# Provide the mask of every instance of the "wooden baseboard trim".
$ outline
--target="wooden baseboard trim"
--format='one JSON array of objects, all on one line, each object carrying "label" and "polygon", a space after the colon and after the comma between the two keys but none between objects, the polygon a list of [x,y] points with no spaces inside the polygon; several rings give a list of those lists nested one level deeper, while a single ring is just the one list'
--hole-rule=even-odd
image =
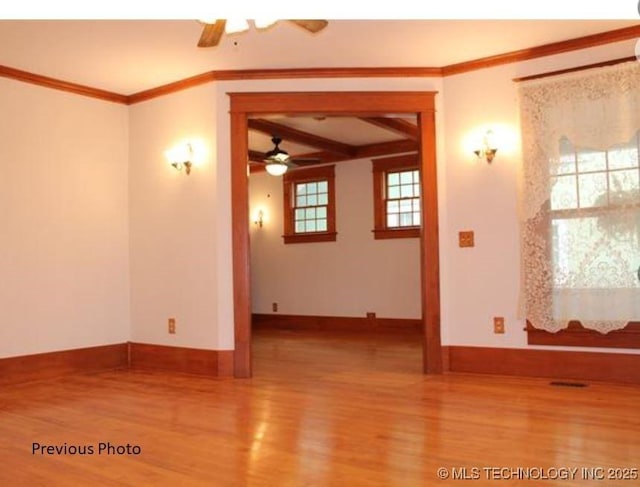
[{"label": "wooden baseboard trim", "polygon": [[454,346],[448,346],[449,371],[457,372],[566,379],[589,381],[640,384],[640,354],[626,354],[568,351]]},{"label": "wooden baseboard trim", "polygon": [[422,334],[422,321],[418,319],[379,318],[353,317],[319,316],[272,314],[252,314],[252,328],[257,329],[269,329],[334,331],[357,332],[367,331],[384,332],[397,332]]},{"label": "wooden baseboard trim", "polygon": [[233,377],[233,350],[209,350],[129,342],[129,363],[131,368],[168,370],[176,372],[196,375]]},{"label": "wooden baseboard trim", "polygon": [[49,379],[70,374],[92,372],[120,368],[126,368],[128,364],[128,348],[127,343],[92,347],[28,355],[0,359],[0,385],[14,384],[38,380]]}]

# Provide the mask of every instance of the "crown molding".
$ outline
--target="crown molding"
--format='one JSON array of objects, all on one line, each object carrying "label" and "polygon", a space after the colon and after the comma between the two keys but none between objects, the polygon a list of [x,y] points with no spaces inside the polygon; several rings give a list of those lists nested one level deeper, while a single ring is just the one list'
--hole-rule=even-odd
[{"label": "crown molding", "polygon": [[75,83],[44,76],[13,68],[6,66],[0,65],[0,76],[11,79],[41,86],[61,91],[69,92],[75,94],[100,99],[106,101],[122,104],[128,104],[128,96]]},{"label": "crown molding", "polygon": [[640,36],[640,25],[619,29],[567,40],[542,45],[478,59],[449,65],[442,68],[444,77],[491,67],[534,59],[597,46],[632,39]]},{"label": "crown molding", "polygon": [[[274,79],[365,78],[420,77],[445,77],[501,65],[518,62],[627,40],[640,37],[640,24],[638,25],[548,44],[439,67],[372,67],[300,68],[239,70],[225,70],[211,71],[129,95],[124,95],[75,83],[64,81],[9,67],[0,65],[0,76],[24,82],[116,103],[131,105],[215,81],[259,80]],[[576,71],[582,67],[569,68]]]},{"label": "crown molding", "polygon": [[309,79],[332,78],[357,78],[380,77],[442,77],[442,68],[428,67],[356,67],[344,68],[298,68],[276,69],[232,70],[211,71],[192,77],[133,94],[128,97],[128,103],[133,104],[214,81],[262,80],[273,79]]},{"label": "crown molding", "polygon": [[513,78],[513,82],[518,82],[529,81],[548,77],[571,73],[584,70],[609,66],[637,60],[636,56],[630,56],[628,57],[622,58],[596,63],[558,70],[522,77]]}]

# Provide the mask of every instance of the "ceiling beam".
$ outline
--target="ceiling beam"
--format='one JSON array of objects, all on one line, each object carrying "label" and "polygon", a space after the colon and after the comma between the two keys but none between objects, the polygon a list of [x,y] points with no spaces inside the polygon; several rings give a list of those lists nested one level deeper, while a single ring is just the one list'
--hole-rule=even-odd
[{"label": "ceiling beam", "polygon": [[292,157],[293,160],[300,159],[317,159],[319,160],[318,164],[321,164],[351,160],[355,158],[354,156],[347,156],[334,153],[326,151],[317,151],[308,153],[298,154]]},{"label": "ceiling beam", "polygon": [[[362,158],[379,157],[408,152],[414,152],[418,150],[419,144],[415,141],[406,139],[397,141],[370,144],[354,147],[356,153],[351,156],[342,155],[326,151],[322,151],[299,154],[292,156],[292,160],[298,159],[319,159],[318,164],[332,163],[353,160]],[[248,159],[250,163],[260,163],[265,159],[265,154],[259,151],[249,150]],[[264,166],[263,164],[250,164],[250,172],[261,171]],[[308,166],[313,164],[304,164]]]},{"label": "ceiling beam", "polygon": [[418,128],[417,126],[403,119],[386,117],[360,117],[360,120],[379,127],[415,141],[419,140]]},{"label": "ceiling beam", "polygon": [[267,120],[263,119],[248,119],[248,128],[272,136],[279,136],[284,140],[320,149],[326,151],[345,156],[352,157],[356,152],[356,147],[351,145],[322,137]]},{"label": "ceiling beam", "polygon": [[419,151],[419,143],[416,141],[406,139],[404,140],[370,144],[357,147],[356,158],[376,157],[407,152]]}]

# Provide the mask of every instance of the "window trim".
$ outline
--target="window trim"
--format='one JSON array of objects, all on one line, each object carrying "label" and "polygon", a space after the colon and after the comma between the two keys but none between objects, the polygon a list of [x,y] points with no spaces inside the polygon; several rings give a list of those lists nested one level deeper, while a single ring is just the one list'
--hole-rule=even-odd
[{"label": "window trim", "polygon": [[[421,226],[400,227],[388,228],[386,224],[385,195],[385,182],[387,173],[405,170],[420,170],[417,153],[411,153],[398,156],[376,159],[372,160],[373,188],[374,228],[372,231],[375,240],[382,239],[405,238],[419,238],[421,233]],[[423,195],[421,186],[420,198],[422,201]]]},{"label": "window trim", "polygon": [[[283,238],[285,244],[300,243],[325,242],[336,241],[337,237],[336,226],[335,189],[335,165],[326,165],[307,168],[295,169],[284,174],[283,179],[284,230]],[[316,181],[328,181],[327,231],[317,232],[295,233],[294,213],[295,209],[295,205],[293,200],[295,193],[294,186],[299,183],[312,182]]]},{"label": "window trim", "polygon": [[527,333],[527,344],[532,345],[565,346],[609,348],[640,349],[640,322],[630,322],[625,328],[612,331],[606,334],[602,334],[595,330],[584,328],[580,321],[572,320],[567,328],[554,333],[533,327],[528,319],[525,330]]}]

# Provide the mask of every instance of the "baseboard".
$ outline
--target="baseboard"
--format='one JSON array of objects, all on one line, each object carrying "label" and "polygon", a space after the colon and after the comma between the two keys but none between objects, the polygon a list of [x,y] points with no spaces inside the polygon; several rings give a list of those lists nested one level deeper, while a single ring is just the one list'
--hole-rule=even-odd
[{"label": "baseboard", "polygon": [[275,314],[252,314],[252,328],[257,329],[312,330],[325,331],[343,331],[356,332],[369,331],[398,333],[403,332],[421,334],[422,330],[422,321],[418,319],[381,318],[321,316]]},{"label": "baseboard", "polygon": [[209,350],[159,345],[129,342],[129,363],[131,368],[166,370],[182,373],[209,376],[223,376],[228,377],[233,376],[233,350]]},{"label": "baseboard", "polygon": [[117,344],[76,349],[12,357],[0,359],[0,384],[13,384],[27,382],[35,380],[48,379],[75,373],[82,373],[128,367],[128,347],[126,343]]},{"label": "baseboard", "polygon": [[640,384],[640,354],[626,354],[525,349],[448,346],[446,352],[449,362],[448,371],[456,372],[538,377],[587,381],[600,381],[622,383]]}]

